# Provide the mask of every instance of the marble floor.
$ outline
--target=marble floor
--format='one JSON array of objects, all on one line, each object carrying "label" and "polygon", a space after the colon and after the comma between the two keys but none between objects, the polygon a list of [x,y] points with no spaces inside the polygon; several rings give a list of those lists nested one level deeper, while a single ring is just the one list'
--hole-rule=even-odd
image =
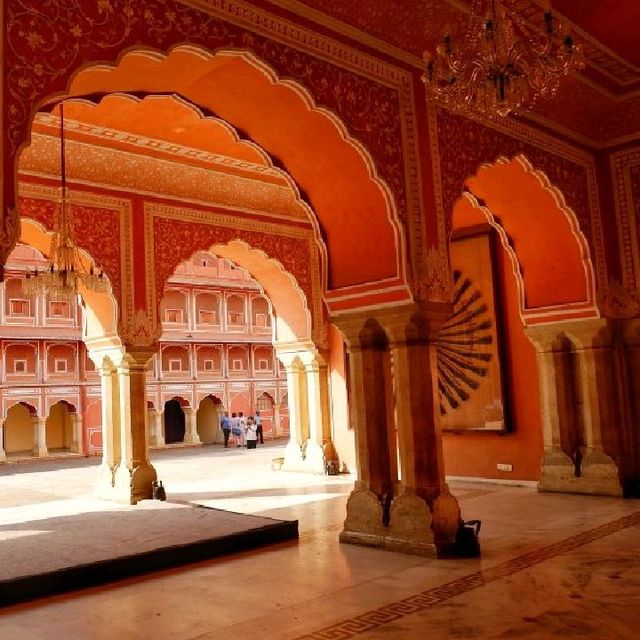
[{"label": "marble floor", "polygon": [[[154,453],[154,462],[171,499],[188,500],[241,512],[300,521],[300,540],[231,556],[0,610],[0,639],[72,639],[77,640],[138,639],[169,640],[358,640],[391,639],[396,640],[585,638],[635,640],[640,632],[640,501],[537,493],[534,489],[491,484],[451,483],[467,518],[482,518],[482,558],[477,560],[435,560],[338,544],[338,536],[352,477],[324,477],[271,471],[269,461],[281,454],[281,446],[273,445],[254,451],[211,448]],[[24,504],[71,500],[90,493],[96,466],[91,460],[0,466],[0,509]]]}]

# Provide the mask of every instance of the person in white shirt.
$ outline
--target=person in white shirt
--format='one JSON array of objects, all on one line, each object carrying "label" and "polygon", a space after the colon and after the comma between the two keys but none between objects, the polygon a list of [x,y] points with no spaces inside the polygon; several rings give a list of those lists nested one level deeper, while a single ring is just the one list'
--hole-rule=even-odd
[{"label": "person in white shirt", "polygon": [[251,416],[247,418],[246,433],[246,443],[247,449],[255,449],[257,444],[257,428],[253,418]]}]

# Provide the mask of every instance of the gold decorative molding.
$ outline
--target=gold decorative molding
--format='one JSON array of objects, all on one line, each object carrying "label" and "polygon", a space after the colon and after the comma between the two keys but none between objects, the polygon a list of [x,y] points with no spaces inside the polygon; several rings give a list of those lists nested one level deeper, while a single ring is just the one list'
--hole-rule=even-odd
[{"label": "gold decorative molding", "polygon": [[640,227],[638,219],[640,215],[640,193],[633,195],[631,170],[640,172],[640,146],[612,154],[610,161],[619,242],[622,273],[622,279],[621,284],[624,289],[631,291],[637,291],[640,284]]},{"label": "gold decorative molding", "polygon": [[448,254],[445,248],[429,247],[426,252],[426,257],[422,273],[414,287],[414,295],[417,300],[423,302],[451,302],[453,297],[453,290],[452,273],[449,264]]}]

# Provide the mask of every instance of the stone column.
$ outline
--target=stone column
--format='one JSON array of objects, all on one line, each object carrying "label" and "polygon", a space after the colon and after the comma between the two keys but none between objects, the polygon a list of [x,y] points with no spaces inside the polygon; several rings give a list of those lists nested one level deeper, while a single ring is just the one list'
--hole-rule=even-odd
[{"label": "stone column", "polygon": [[309,438],[306,443],[305,452],[305,466],[314,473],[324,473],[324,465],[323,442],[324,438],[323,429],[324,416],[322,396],[321,375],[318,358],[309,353],[304,364],[304,374],[306,378],[309,431]]},{"label": "stone column", "polygon": [[[615,462],[604,452],[602,439],[603,417],[616,422],[612,382],[614,374],[610,352],[607,346],[606,320],[590,319],[528,327],[525,332],[536,348],[541,408],[541,418],[544,449],[540,490],[609,495],[621,495],[622,491]],[[567,446],[575,448],[574,459],[568,454]]]},{"label": "stone column", "polygon": [[273,436],[276,437],[280,434],[281,430],[281,417],[280,410],[281,406],[280,403],[273,403]]},{"label": "stone column", "polygon": [[526,328],[525,333],[536,349],[540,398],[540,413],[544,448],[539,491],[570,491],[576,477],[576,469],[574,461],[562,449],[562,428],[569,420],[570,402],[566,396],[567,383],[562,362],[564,356],[562,344],[564,337],[557,325],[540,325]]},{"label": "stone column", "polygon": [[329,381],[330,375],[326,357],[321,357],[318,362],[319,370],[320,390],[322,413],[322,431],[324,443],[332,439],[331,416],[330,386]]},{"label": "stone column", "polygon": [[149,414],[148,418],[150,426],[150,446],[157,447],[165,447],[165,442],[163,430],[162,412],[155,409],[148,409]]},{"label": "stone column", "polygon": [[46,417],[35,416],[32,418],[34,427],[34,447],[32,451],[34,456],[43,457],[48,456],[48,451],[46,443]]},{"label": "stone column", "polygon": [[285,451],[285,460],[283,466],[283,470],[300,471],[304,468],[301,445],[302,435],[302,408],[300,400],[301,388],[299,367],[296,357],[291,357],[283,356],[284,360],[287,382],[287,387],[289,418],[289,439]]},{"label": "stone column", "polygon": [[384,546],[389,524],[389,510],[397,477],[395,436],[392,420],[389,359],[387,337],[379,323],[364,311],[337,317],[332,320],[344,334],[350,358],[350,385],[351,420],[355,431],[356,459],[358,478],[347,503],[347,513],[340,541],[379,547]]},{"label": "stone column", "polygon": [[[96,497],[109,499],[113,497],[114,474],[121,457],[120,443],[119,389],[116,368],[113,362],[110,358],[94,356],[94,361],[100,376],[101,386],[101,416],[102,438],[102,457],[101,464],[98,470],[98,476],[95,491]],[[122,353],[113,354],[118,360],[122,357]]]},{"label": "stone column", "polygon": [[566,330],[566,334],[573,344],[577,356],[578,368],[577,383],[582,404],[582,423],[584,427],[584,446],[582,451],[579,480],[582,492],[591,494],[621,496],[622,488],[616,463],[605,451],[603,436],[604,429],[608,429],[612,438],[617,438],[620,425],[617,414],[617,402],[615,397],[614,372],[610,333],[606,319],[593,319],[570,323]]},{"label": "stone column", "polygon": [[445,481],[444,460],[441,434],[438,427],[439,406],[437,360],[437,349],[433,341],[452,308],[448,303],[420,303],[394,308],[380,314],[380,320],[389,334],[399,453],[401,482],[390,509],[389,538],[397,542],[398,549],[432,556],[439,552],[445,553],[454,541],[460,519],[460,510],[456,498],[452,496]]},{"label": "stone column", "polygon": [[185,430],[184,443],[187,444],[198,445],[202,443],[197,432],[197,410],[189,407],[183,409],[185,416]]},{"label": "stone column", "polygon": [[146,395],[146,369],[156,348],[148,347],[139,347],[127,351],[117,369],[118,383],[120,394],[120,441],[121,459],[114,476],[115,497],[134,504],[143,499],[152,498],[152,482],[157,479],[157,474],[149,459],[149,443],[147,423],[148,417]]},{"label": "stone column", "polygon": [[0,423],[0,461],[2,461],[6,460],[6,453],[3,447],[4,437],[4,423]]},{"label": "stone column", "polygon": [[71,414],[70,416],[72,427],[72,440],[70,448],[71,452],[79,454],[83,452],[83,435],[82,431],[83,423],[82,416],[78,414]]}]

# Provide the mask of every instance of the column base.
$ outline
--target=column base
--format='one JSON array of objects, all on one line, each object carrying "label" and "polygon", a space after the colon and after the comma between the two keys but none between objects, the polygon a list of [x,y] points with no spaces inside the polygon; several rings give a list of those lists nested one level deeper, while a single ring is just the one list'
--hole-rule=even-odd
[{"label": "column base", "polygon": [[623,488],[620,482],[619,471],[617,466],[613,459],[601,451],[592,451],[586,453],[581,468],[581,477],[579,478],[582,482],[584,487],[581,493],[619,497],[623,497]]},{"label": "column base", "polygon": [[302,451],[300,445],[295,440],[289,440],[289,441],[285,449],[283,466],[280,468],[284,471],[290,471],[303,472],[307,471],[304,460],[302,456]]},{"label": "column base", "polygon": [[432,528],[437,549],[441,553],[445,554],[455,542],[459,525],[462,519],[460,507],[457,498],[451,493],[446,482],[441,489],[439,494],[431,504]]},{"label": "column base", "polygon": [[95,498],[108,500],[113,499],[114,471],[109,465],[102,463],[98,468],[97,478],[93,493]]},{"label": "column base", "polygon": [[42,448],[35,447],[32,451],[32,455],[38,457],[47,457],[49,454],[48,450],[46,447]]},{"label": "column base", "polygon": [[591,495],[600,495],[622,497],[623,489],[620,483],[618,470],[614,461],[602,451],[592,451],[586,453],[581,466],[581,476],[576,476],[574,463],[563,451],[547,451],[544,455],[542,467],[542,476],[538,486],[538,491],[576,493]]},{"label": "column base", "polygon": [[[434,533],[432,529],[432,513],[427,502],[412,492],[405,490],[393,500],[390,510],[389,532],[387,536],[390,542],[398,546],[398,551],[432,557],[437,555]],[[388,544],[384,547],[389,548]]]},{"label": "column base", "polygon": [[346,507],[347,513],[343,530],[340,535],[340,541],[343,542],[368,546],[383,547],[387,529],[383,524],[384,514],[383,507],[377,495],[367,489],[356,489],[351,492]]},{"label": "column base", "polygon": [[305,447],[305,454],[304,464],[308,472],[319,474],[325,474],[325,461],[323,448],[319,445],[311,440],[308,440]]},{"label": "column base", "polygon": [[195,445],[201,445],[203,444],[198,434],[196,433],[193,433],[189,434],[185,434],[185,435],[183,440],[184,444]]},{"label": "column base", "polygon": [[383,526],[383,506],[375,494],[367,490],[354,490],[347,504],[347,518],[340,538],[341,542],[366,546],[404,553],[434,558],[439,557],[446,557],[454,542],[460,519],[460,511],[457,500],[446,488],[431,504],[411,491],[405,490],[392,501],[389,513],[389,526]]},{"label": "column base", "polygon": [[152,485],[153,481],[157,480],[157,474],[155,468],[148,462],[137,464],[131,471],[125,466],[121,465],[115,470],[112,494],[110,499],[135,505],[141,500],[152,498]]}]

